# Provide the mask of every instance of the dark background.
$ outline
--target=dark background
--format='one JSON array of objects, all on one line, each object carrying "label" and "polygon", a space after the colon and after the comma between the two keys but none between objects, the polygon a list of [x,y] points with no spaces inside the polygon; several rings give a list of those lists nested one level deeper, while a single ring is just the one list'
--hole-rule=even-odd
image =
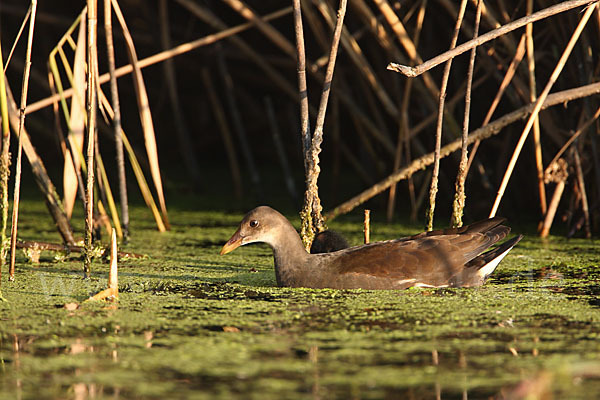
[{"label": "dark background", "polygon": [[[215,206],[243,210],[264,202],[289,210],[299,210],[300,200],[291,201],[287,194],[264,106],[265,96],[273,99],[278,125],[299,194],[303,191],[303,167],[299,134],[299,106],[258,67],[226,39],[174,58],[180,108],[199,166],[200,182],[194,181],[182,156],[175,125],[175,112],[168,96],[163,64],[156,64],[143,69],[151,107],[168,202],[179,194],[199,193],[202,198],[231,199],[230,203],[216,200]],[[366,151],[349,109],[340,104],[334,113],[336,90],[341,83],[362,110],[373,119],[395,145],[397,139],[399,122],[387,114],[341,45],[326,122],[321,165],[320,191],[326,211],[391,174],[394,158],[375,141],[368,139],[378,157],[375,161]],[[224,94],[224,87],[217,60],[223,55],[235,87],[235,96],[247,136],[262,179],[262,196],[258,197],[241,153],[240,142],[236,140],[236,154],[242,173],[245,195],[239,200],[234,198],[223,141],[201,77],[201,69],[208,69],[228,120],[232,136],[237,137]],[[466,221],[483,218],[488,214],[509,159],[524,125],[522,121],[508,126],[499,134],[483,142],[476,159],[484,169],[483,175],[473,165],[467,181]],[[49,96],[46,65],[49,53],[80,12],[85,2],[41,0],[38,5],[28,104]],[[531,134],[520,157],[498,214],[533,222],[540,219],[533,145]],[[470,131],[479,128],[504,75],[501,64],[508,65],[514,55],[498,39],[479,48],[474,80],[489,75],[473,92]],[[536,53],[537,92],[541,92],[581,14],[579,10],[573,10],[534,25]],[[379,81],[399,108],[407,78],[385,69],[388,62],[395,61],[377,42],[349,1],[345,24],[356,38]],[[120,3],[140,60],[162,51],[158,1],[127,0]],[[597,98],[588,98],[542,112],[542,139],[545,167],[560,147],[577,128],[582,112],[597,108]],[[552,92],[583,85],[595,80],[598,72],[598,18],[592,18]],[[62,160],[51,106],[28,115],[26,126],[56,185],[61,188]],[[418,51],[425,60],[447,50],[455,21],[441,1],[429,0]],[[238,35],[296,88],[296,63],[254,27]],[[216,31],[174,1],[167,1],[172,46],[206,36]],[[130,75],[118,80],[124,128],[134,145],[140,160],[146,159],[133,84]],[[6,59],[28,5],[24,1],[3,0],[0,6],[0,29],[3,55]],[[443,222],[450,214],[459,157],[457,152],[442,161],[437,210]],[[594,211],[598,201],[596,182],[598,178],[591,138],[598,135],[597,124],[578,143],[583,163],[590,205]],[[25,31],[7,71],[8,80],[17,98],[20,92],[26,37]],[[455,59],[450,77],[447,100],[464,90],[468,58],[466,53]],[[199,5],[209,9],[230,27],[246,21],[221,1],[198,1]],[[411,140],[412,159],[434,150],[435,122],[417,135],[418,145]],[[411,128],[434,111],[414,89],[408,115]],[[494,115],[493,120],[524,105],[515,88],[510,86]],[[103,2],[98,3],[98,49],[100,74],[107,71],[104,31]],[[502,9],[513,20],[525,15],[524,2],[506,1],[485,5],[499,13]],[[396,217],[407,218],[411,214],[407,182],[402,180],[398,186]],[[305,20],[307,61],[326,56]],[[271,22],[280,33],[295,45],[292,13]],[[113,19],[117,67],[129,63],[117,20]],[[249,1],[248,5],[261,15],[289,6],[291,2]],[[572,199],[574,175],[570,176],[558,217],[578,210]],[[110,133],[101,122],[100,143],[105,159],[114,159],[114,146]],[[375,215],[384,216],[388,197],[385,191],[364,206],[375,209]],[[309,99],[314,108],[318,106],[321,84],[309,75]],[[339,146],[341,141],[368,174],[368,180],[358,174]],[[420,1],[392,2],[401,19]],[[419,171],[413,176],[416,193],[429,184],[428,174]],[[465,104],[460,100],[450,111],[460,126]],[[367,2],[398,47],[402,48],[372,2]],[[464,24],[472,28],[475,8],[470,2]],[[430,71],[439,88],[443,65]],[[525,59],[521,64],[517,77],[527,83]],[[410,35],[414,31],[416,16],[404,21]],[[369,102],[370,95],[383,118],[377,119]],[[511,33],[512,40],[517,44],[524,28]],[[442,144],[455,139],[446,127]],[[424,221],[426,200],[415,215]],[[535,10],[550,6],[552,2],[535,2]],[[484,21],[480,33],[492,29]],[[554,187],[549,184],[546,195],[550,198]],[[462,32],[459,43],[470,39]],[[135,181],[129,177],[130,188],[135,187]],[[104,91],[109,95],[109,84],[104,84]],[[339,139],[331,132],[338,129]]]}]

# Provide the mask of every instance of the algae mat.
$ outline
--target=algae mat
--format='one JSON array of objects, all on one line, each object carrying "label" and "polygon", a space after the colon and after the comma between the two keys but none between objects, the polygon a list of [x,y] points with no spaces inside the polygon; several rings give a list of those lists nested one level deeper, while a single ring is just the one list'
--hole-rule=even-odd
[{"label": "algae mat", "polygon": [[[28,263],[24,255],[18,258],[17,282],[8,282],[3,270],[2,293],[7,302],[0,302],[0,398],[74,399],[135,398],[287,398],[410,398],[417,399],[492,398],[600,398],[600,256],[594,243],[588,240],[567,240],[555,237],[543,242],[529,234],[505,259],[490,282],[478,289],[420,289],[375,292],[276,288],[270,251],[265,245],[247,246],[223,258],[217,252],[232,233],[242,214],[171,209],[173,231],[163,234],[154,231],[147,210],[133,209],[133,240],[123,249],[149,255],[146,259],[121,260],[119,274],[120,301],[116,304],[83,302],[88,297],[106,286],[108,265],[98,259],[93,264],[93,279],[82,280],[80,259],[43,253],[39,264]],[[55,241],[59,239],[41,206],[27,201],[22,207],[21,238]],[[415,233],[416,227],[376,224],[372,227],[375,240]],[[345,220],[332,224],[357,245],[361,234],[359,221]],[[79,303],[78,309],[65,309],[67,303]]]}]

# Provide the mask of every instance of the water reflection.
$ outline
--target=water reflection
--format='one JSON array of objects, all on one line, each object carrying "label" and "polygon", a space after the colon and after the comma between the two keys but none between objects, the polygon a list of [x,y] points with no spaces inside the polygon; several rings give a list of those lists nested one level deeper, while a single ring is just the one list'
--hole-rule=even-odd
[{"label": "water reflection", "polygon": [[16,396],[18,400],[22,399],[22,380],[20,376],[21,365],[20,358],[20,347],[18,337],[15,333],[13,336],[13,351],[14,357],[13,359],[16,378],[15,381],[16,392]]}]

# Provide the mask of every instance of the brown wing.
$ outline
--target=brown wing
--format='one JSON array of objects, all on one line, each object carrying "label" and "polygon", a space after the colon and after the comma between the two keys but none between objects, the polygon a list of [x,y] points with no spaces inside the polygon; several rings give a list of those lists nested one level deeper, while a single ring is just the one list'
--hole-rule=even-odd
[{"label": "brown wing", "polygon": [[502,226],[493,226],[488,232],[469,232],[468,227],[460,233],[449,234],[425,235],[410,240],[404,239],[375,243],[371,245],[356,247],[341,252],[332,265],[340,274],[358,273],[387,279],[402,280],[414,279],[418,282],[434,285],[441,285],[448,284],[451,278],[464,270],[465,264],[480,254],[495,242],[506,236],[510,228]]}]

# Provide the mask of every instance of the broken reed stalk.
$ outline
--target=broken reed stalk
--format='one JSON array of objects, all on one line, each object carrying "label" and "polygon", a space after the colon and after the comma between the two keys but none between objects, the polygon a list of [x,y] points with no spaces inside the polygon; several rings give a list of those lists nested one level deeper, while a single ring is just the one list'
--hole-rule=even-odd
[{"label": "broken reed stalk", "polygon": [[333,35],[327,68],[318,112],[316,120],[314,132],[312,137],[310,151],[306,162],[310,168],[306,176],[306,189],[304,199],[304,204],[301,214],[302,225],[301,236],[307,250],[309,250],[315,233],[320,232],[325,228],[323,218],[321,213],[322,209],[320,202],[317,183],[320,170],[319,163],[319,154],[321,150],[320,146],[323,139],[323,130],[328,100],[331,88],[339,44],[342,33],[343,23],[347,5],[347,0],[340,0],[336,23],[333,31]]},{"label": "broken reed stalk", "polygon": [[568,167],[567,163],[563,158],[559,158],[556,163],[551,165],[548,167],[549,171],[545,175],[546,182],[555,182],[556,186],[546,214],[544,218],[542,226],[540,230],[540,237],[544,238],[548,236],[552,224],[561,198],[563,193],[568,176]]},{"label": "broken reed stalk", "polygon": [[311,142],[309,111],[306,70],[306,62],[303,25],[302,20],[302,14],[300,0],[293,0],[293,9],[294,25],[296,42],[297,62],[298,85],[300,104],[301,137],[303,161],[306,175],[309,171],[308,160],[308,152],[310,148]]},{"label": "broken reed stalk", "polygon": [[[522,35],[514,56],[507,70],[498,90],[486,115],[481,125],[482,127],[488,124],[500,101],[505,91],[515,74],[519,65],[522,60],[525,53],[525,35]],[[481,141],[476,141],[473,146],[470,152],[465,174],[469,171]]]},{"label": "broken reed stalk", "polygon": [[[536,164],[538,184],[538,189],[540,205],[541,215],[545,215],[547,209],[547,205],[544,178],[544,173],[540,132],[539,118],[537,116],[534,121],[533,128],[534,149]],[[526,25],[526,38],[527,50],[528,72],[530,95],[530,101],[535,102],[537,95],[535,69],[535,57],[533,37],[533,24],[531,23]],[[533,0],[527,0],[527,14],[530,15],[533,11]]]},{"label": "broken reed stalk", "polygon": [[[436,199],[438,188],[439,167],[440,159],[441,138],[443,125],[444,107],[448,80],[453,59],[451,57],[446,63],[443,74],[439,100],[437,127],[436,128],[436,137],[434,155],[434,164],[429,195],[429,207],[427,211],[427,215],[426,230],[430,232],[433,228],[433,223]],[[461,0],[460,12],[457,18],[450,46],[450,50],[455,47],[467,4],[467,0]]]},{"label": "broken reed stalk", "polygon": [[[597,0],[573,0],[571,1],[565,1],[532,14],[505,25],[460,45],[453,49],[439,55],[415,67],[406,66],[394,63],[390,63],[387,68],[390,70],[401,73],[409,77],[416,77],[432,68],[473,48],[481,45],[489,41],[497,38],[526,25],[549,17],[575,8],[588,5],[595,2]],[[595,4],[590,6],[595,8]]]},{"label": "broken reed stalk", "polygon": [[96,0],[87,0],[88,13],[87,16],[88,23],[87,52],[87,97],[86,101],[87,117],[87,173],[85,227],[85,240],[84,244],[85,248],[84,259],[84,278],[89,278],[91,274],[92,244],[93,216],[94,202],[93,198],[94,176],[94,151],[96,123],[96,89],[95,78],[97,55],[96,33],[97,31],[97,4]]},{"label": "broken reed stalk", "polygon": [[113,41],[111,0],[104,0],[105,36],[106,36],[107,56],[110,80],[112,109],[114,110],[113,123],[115,139],[116,161],[118,173],[119,187],[119,194],[121,209],[121,221],[124,241],[127,241],[129,237],[129,216],[128,199],[126,179],[123,144],[121,121],[121,116],[119,96],[115,66],[114,45]]},{"label": "broken reed stalk", "polygon": [[[392,184],[409,177],[418,171],[424,169],[433,163],[435,155],[431,152],[413,160],[410,164],[403,168],[388,176],[376,184],[353,197],[331,210],[325,216],[325,220],[330,221],[338,216],[346,213],[380,193],[388,189]],[[469,134],[467,145],[469,145],[479,140],[484,140],[499,133],[504,127],[518,120],[520,120],[530,115],[535,106],[534,104],[529,104],[499,118],[485,126],[479,128]],[[547,97],[542,106],[542,109],[600,93],[600,82],[587,85],[551,94]],[[441,148],[440,155],[442,158],[461,148],[461,139],[457,139]]]},{"label": "broken reed stalk", "polygon": [[572,50],[588,20],[597,7],[597,2],[587,8],[573,33],[544,89],[535,103],[534,109],[528,120],[514,151],[506,170],[491,211],[489,214],[490,218],[495,216],[511,175],[524,143],[543,104],[551,89],[561,72]]},{"label": "broken reed stalk", "polygon": [[118,298],[118,261],[117,240],[116,233],[115,229],[112,229],[111,240],[110,264],[109,279],[108,284],[109,288],[113,290],[115,298]]},{"label": "broken reed stalk", "polygon": [[[463,224],[462,219],[465,203],[465,184],[467,169],[468,158],[467,141],[469,130],[471,99],[472,85],[475,57],[478,49],[474,48],[471,51],[467,76],[467,87],[465,93],[465,108],[463,122],[463,127],[461,139],[461,156],[455,184],[455,196],[453,204],[452,223],[452,227],[461,227]],[[478,35],[482,9],[483,0],[477,0],[477,8],[473,31],[474,31],[473,37],[476,39]]]},{"label": "broken reed stalk", "polygon": [[87,299],[86,301],[97,301],[106,299],[113,300],[118,300],[119,295],[118,290],[118,259],[117,244],[116,233],[113,228],[111,235],[110,254],[110,265],[108,281],[108,288],[103,290]]},{"label": "broken reed stalk", "polygon": [[25,66],[23,74],[20,111],[19,116],[18,146],[13,198],[13,208],[11,226],[10,259],[9,274],[9,279],[14,280],[16,257],[16,246],[18,226],[18,219],[20,199],[21,170],[22,164],[22,135],[25,119],[25,112],[26,108],[29,79],[31,64],[31,53],[33,41],[34,29],[37,7],[37,0],[31,0],[30,11],[31,11],[28,38],[25,62]]},{"label": "broken reed stalk", "polygon": [[364,244],[369,244],[370,242],[370,210],[365,208],[364,213]]}]

